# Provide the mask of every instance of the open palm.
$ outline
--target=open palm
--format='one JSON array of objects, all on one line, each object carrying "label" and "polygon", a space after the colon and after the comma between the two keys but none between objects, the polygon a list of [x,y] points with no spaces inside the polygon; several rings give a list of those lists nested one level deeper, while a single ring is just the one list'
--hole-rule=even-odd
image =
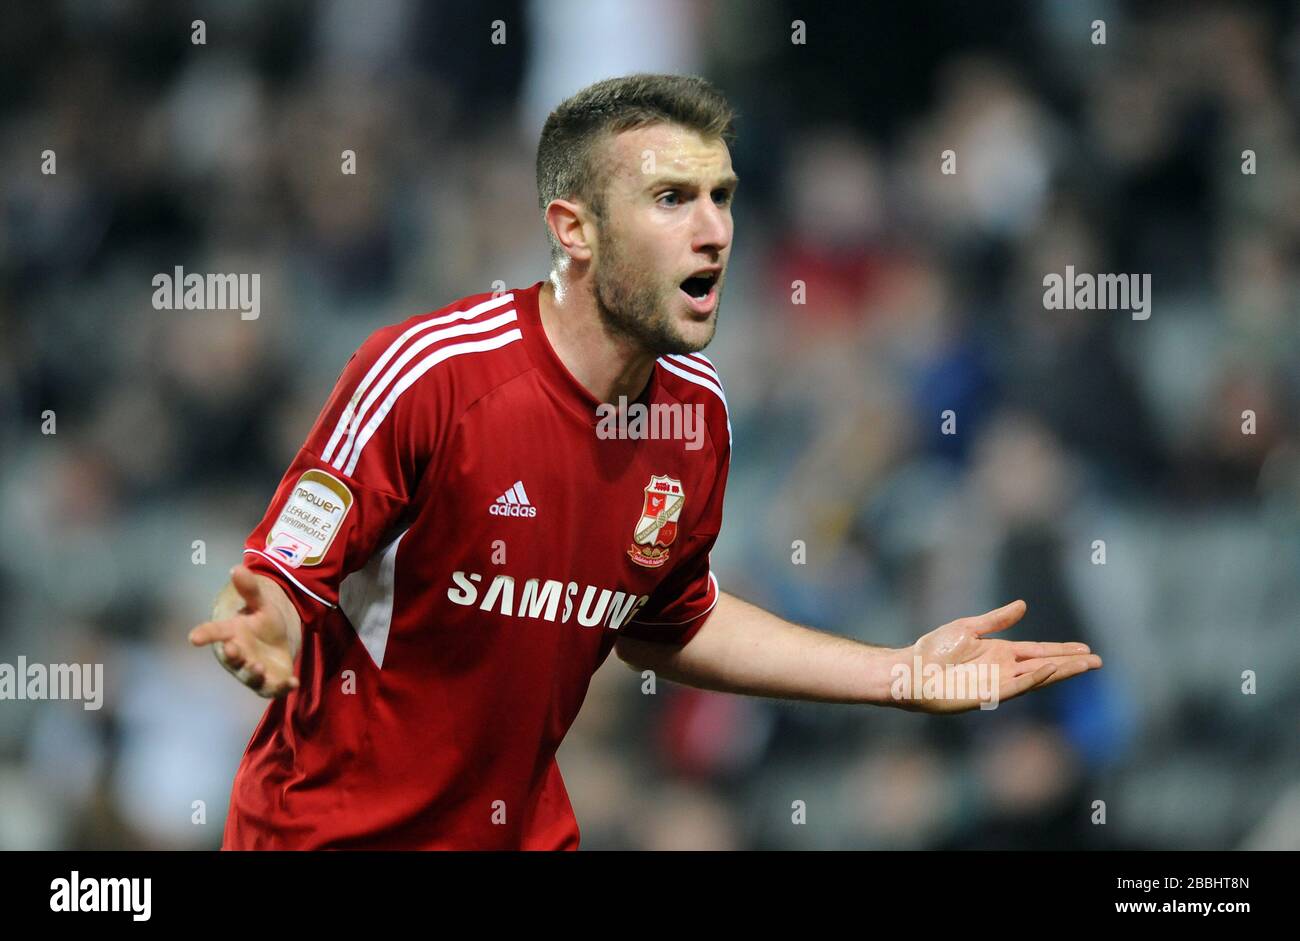
[{"label": "open palm", "polygon": [[[908,651],[915,664],[918,656],[923,670],[933,664],[945,669],[963,665],[985,671],[996,686],[996,702],[1014,698],[1028,691],[1044,687],[1102,666],[1102,661],[1087,645],[1079,642],[1053,643],[1002,640],[987,636],[1011,627],[1022,618],[1027,608],[1024,600],[1017,601],[979,616],[954,620],[922,636]],[[979,708],[982,701],[977,695],[906,696],[899,704],[903,709],[933,713],[957,713]],[[974,684],[968,684],[963,693],[975,693]]]},{"label": "open palm", "polygon": [[226,669],[242,682],[266,698],[279,698],[300,685],[294,673],[294,657],[284,620],[265,596],[252,573],[245,566],[237,566],[231,573],[231,583],[243,601],[243,608],[227,617],[202,623],[190,632],[188,641],[195,646],[212,645],[217,658]]}]

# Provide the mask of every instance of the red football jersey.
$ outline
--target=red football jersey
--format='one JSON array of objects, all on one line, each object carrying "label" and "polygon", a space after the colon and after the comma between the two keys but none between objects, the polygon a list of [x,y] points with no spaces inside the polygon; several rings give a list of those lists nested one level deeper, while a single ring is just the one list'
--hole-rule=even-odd
[{"label": "red football jersey", "polygon": [[680,645],[692,638],[719,597],[708,557],[719,531],[730,452],[730,424],[718,375],[703,355],[660,357],[643,395],[624,412],[615,438],[607,411],[568,371],[550,345],[538,316],[539,282],[524,290],[478,295],[373,333],[352,357],[244,551],[245,564],[281,584],[303,618],[303,642],[296,666],[300,688],[268,705],[235,777],[223,848],[576,849],[580,834],[554,756],[578,712],[592,676],[620,633]]}]

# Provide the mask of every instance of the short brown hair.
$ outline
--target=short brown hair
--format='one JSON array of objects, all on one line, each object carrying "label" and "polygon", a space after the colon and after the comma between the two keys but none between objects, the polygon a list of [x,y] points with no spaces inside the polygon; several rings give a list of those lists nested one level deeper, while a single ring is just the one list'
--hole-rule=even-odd
[{"label": "short brown hair", "polygon": [[[608,170],[601,149],[608,139],[622,131],[659,123],[677,124],[700,133],[704,138],[719,138],[731,145],[735,139],[735,112],[722,93],[705,79],[695,76],[642,73],[603,80],[585,88],[560,104],[548,117],[542,130],[537,153],[536,170],[539,205],[542,210],[554,199],[578,199],[588,204],[599,219],[603,212],[603,199]],[[558,260],[563,251],[547,226],[553,260]]]}]

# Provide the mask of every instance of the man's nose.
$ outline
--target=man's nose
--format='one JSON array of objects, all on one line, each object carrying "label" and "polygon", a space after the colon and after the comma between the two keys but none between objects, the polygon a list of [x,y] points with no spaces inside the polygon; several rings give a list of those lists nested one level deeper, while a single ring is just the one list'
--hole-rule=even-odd
[{"label": "man's nose", "polygon": [[720,252],[728,247],[731,239],[731,224],[728,210],[724,207],[719,207],[711,199],[700,202],[696,220],[696,224],[692,248],[699,252],[709,251]]}]

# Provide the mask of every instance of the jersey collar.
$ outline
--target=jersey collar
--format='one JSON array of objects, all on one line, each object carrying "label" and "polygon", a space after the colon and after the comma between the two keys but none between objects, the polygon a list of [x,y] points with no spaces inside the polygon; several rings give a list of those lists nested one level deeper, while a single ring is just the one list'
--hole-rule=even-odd
[{"label": "jersey collar", "polygon": [[[596,426],[601,419],[596,409],[603,403],[575,378],[556,353],[546,334],[540,318],[539,293],[546,281],[539,281],[528,288],[514,291],[517,309],[522,327],[524,344],[533,363],[548,386],[567,408],[589,425]],[[645,388],[635,402],[649,405],[660,396],[660,368],[657,361]]]}]

